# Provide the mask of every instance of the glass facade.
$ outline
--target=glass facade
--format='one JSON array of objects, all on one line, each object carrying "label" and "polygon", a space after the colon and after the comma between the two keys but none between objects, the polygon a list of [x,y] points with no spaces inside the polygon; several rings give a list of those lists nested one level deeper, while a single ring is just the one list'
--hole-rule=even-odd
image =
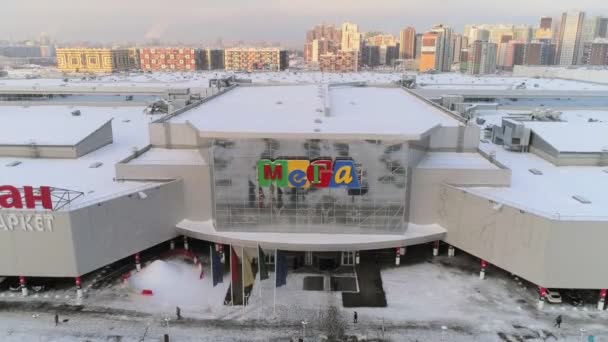
[{"label": "glass facade", "polygon": [[[246,139],[242,140],[214,140],[210,152],[213,159],[214,198],[216,227],[221,230],[295,232],[358,233],[394,233],[405,229],[404,219],[406,211],[408,144],[404,143],[386,142],[373,140],[363,141]],[[340,180],[352,175],[357,178],[358,188],[350,188],[342,183],[332,187],[312,186],[314,175],[308,174],[309,183],[303,187],[294,187],[293,183],[277,182],[259,182],[258,165],[260,160],[274,161],[279,160],[295,160],[298,165],[306,165],[315,160],[331,160],[334,166],[346,163],[355,166],[352,173],[340,173],[336,179]],[[333,178],[336,174],[327,177]]]}]

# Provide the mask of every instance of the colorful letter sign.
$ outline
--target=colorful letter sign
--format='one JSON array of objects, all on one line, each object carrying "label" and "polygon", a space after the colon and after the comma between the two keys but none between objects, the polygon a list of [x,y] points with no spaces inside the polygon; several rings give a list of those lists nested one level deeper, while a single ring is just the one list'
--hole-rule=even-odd
[{"label": "colorful letter sign", "polygon": [[257,169],[258,175],[258,182],[261,187],[268,187],[272,184],[278,187],[305,188],[311,187],[320,188],[337,188],[360,189],[360,183],[356,171],[356,167],[353,160],[349,159],[337,159],[333,161],[330,159],[319,159],[312,161],[301,159],[278,159],[273,161],[268,159],[263,159],[258,161]]},{"label": "colorful letter sign", "polygon": [[44,209],[52,210],[53,206],[51,196],[51,189],[47,186],[42,186],[37,189],[37,192],[32,186],[23,186],[23,195],[19,188],[9,185],[0,185],[0,208],[11,209],[36,209],[38,205]]}]

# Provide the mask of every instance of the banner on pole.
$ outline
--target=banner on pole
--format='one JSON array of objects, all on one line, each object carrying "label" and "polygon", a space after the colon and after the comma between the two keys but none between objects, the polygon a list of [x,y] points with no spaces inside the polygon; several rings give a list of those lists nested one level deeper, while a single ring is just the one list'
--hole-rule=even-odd
[{"label": "banner on pole", "polygon": [[210,247],[211,251],[212,276],[213,282],[213,286],[215,287],[218,283],[223,283],[224,269],[223,265],[221,261],[221,258],[219,254],[215,249]]},{"label": "banner on pole", "polygon": [[285,252],[283,251],[278,250],[277,253],[277,257],[275,261],[276,275],[276,287],[280,287],[287,284],[286,283],[287,275],[288,271],[287,266],[287,257]]},{"label": "banner on pole", "polygon": [[269,279],[268,267],[266,263],[266,260],[265,255],[261,247],[258,244],[258,251],[259,259],[260,259],[258,263],[259,263],[260,271],[259,269],[260,275],[260,279],[263,280]]}]

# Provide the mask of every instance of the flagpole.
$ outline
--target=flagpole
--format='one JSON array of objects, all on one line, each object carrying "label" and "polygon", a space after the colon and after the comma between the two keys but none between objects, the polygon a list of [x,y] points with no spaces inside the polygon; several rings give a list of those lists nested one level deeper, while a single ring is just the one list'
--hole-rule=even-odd
[{"label": "flagpole", "polygon": [[213,265],[214,258],[213,257],[213,252],[212,248],[213,244],[209,246],[210,248],[210,257],[211,273],[212,285],[214,288],[215,284],[215,281]]},{"label": "flagpole", "polygon": [[234,261],[234,254],[232,248],[233,248],[232,245],[229,245],[230,249],[230,260],[231,278],[231,306],[234,306],[234,285],[233,278],[234,280],[233,268],[232,264]]},{"label": "flagpole", "polygon": [[274,261],[275,265],[275,282],[273,300],[273,316],[277,317],[276,316],[276,292],[277,272],[278,264],[277,253],[277,249],[275,249],[275,257]]},{"label": "flagpole", "polygon": [[241,270],[242,274],[241,276],[242,280],[242,298],[243,310],[243,314],[244,316],[245,306],[246,305],[245,298],[245,294],[244,271],[245,258],[244,249],[244,245],[242,248],[242,255],[241,260],[242,266]]},{"label": "flagpole", "polygon": [[262,283],[261,274],[261,261],[260,248],[259,243],[257,247],[258,253],[258,273],[259,281],[258,285],[259,289],[259,293],[260,301],[259,299],[260,305],[260,310],[258,310],[258,321],[260,317],[260,311],[263,307],[262,296],[262,292],[261,285],[262,287],[261,281]]}]

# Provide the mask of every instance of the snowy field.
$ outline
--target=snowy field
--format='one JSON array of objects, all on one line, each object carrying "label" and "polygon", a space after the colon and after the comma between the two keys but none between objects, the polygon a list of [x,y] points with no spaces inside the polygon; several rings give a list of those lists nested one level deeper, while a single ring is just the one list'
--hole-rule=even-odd
[{"label": "snowy field", "polygon": [[[318,336],[322,319],[330,305],[339,308],[348,334],[397,341],[580,341],[580,328],[596,337],[595,341],[608,340],[607,312],[596,311],[594,302],[578,309],[566,304],[555,305],[547,304],[541,313],[535,307],[537,295],[534,287],[490,266],[485,281],[478,278],[478,260],[458,252],[456,257],[431,257],[428,246],[408,249],[399,268],[386,264],[382,271],[383,287],[387,295],[388,308],[357,308],[360,323],[352,324],[353,309],[344,309],[338,292],[302,291],[302,282],[307,273],[290,273],[286,285],[276,291],[276,312],[273,308],[273,274],[262,284],[261,295],[256,278],[249,307],[223,306],[223,299],[229,284],[229,274],[215,289],[211,284],[207,259],[203,258],[205,277],[200,281],[198,270],[191,264],[177,260],[155,261],[133,276],[127,285],[117,283],[104,289],[89,291],[83,307],[66,305],[75,299],[13,298],[0,298],[0,340],[11,342],[36,341],[138,341],[146,334],[146,341],[157,341],[168,331],[173,341],[287,341],[302,334],[302,320],[307,320],[307,337]],[[552,321],[560,313],[565,320],[561,329],[553,328]],[[138,293],[144,286],[153,289],[155,296],[143,296]],[[55,327],[53,321],[55,312],[68,321]],[[180,306],[184,320],[175,320],[175,305]]]}]

